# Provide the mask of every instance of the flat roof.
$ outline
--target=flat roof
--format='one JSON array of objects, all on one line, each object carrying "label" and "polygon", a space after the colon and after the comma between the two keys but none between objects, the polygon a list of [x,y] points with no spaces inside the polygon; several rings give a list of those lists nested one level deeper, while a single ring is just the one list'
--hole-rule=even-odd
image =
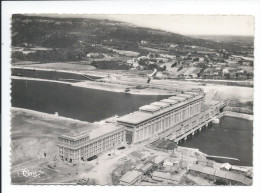
[{"label": "flat roof", "polygon": [[193,95],[187,94],[178,94],[177,97],[181,96],[182,97],[188,98],[189,99],[195,97]]},{"label": "flat roof", "polygon": [[101,125],[99,125],[101,126],[93,130],[89,133],[90,139],[93,139],[101,136],[114,131],[117,130],[118,130],[124,127],[124,126],[111,123],[106,123]]},{"label": "flat roof", "polygon": [[210,167],[197,165],[192,165],[188,167],[188,170],[191,170],[207,174],[214,175],[215,175],[216,169]]},{"label": "flat roof", "polygon": [[159,164],[163,162],[168,156],[158,155],[160,156],[155,157],[153,162],[156,164]]},{"label": "flat roof", "polygon": [[164,99],[159,102],[162,102],[172,104],[176,104],[180,101],[172,99],[167,98],[169,99]]},{"label": "flat roof", "polygon": [[155,102],[150,104],[154,106],[160,106],[158,107],[164,108],[170,106],[170,104],[169,103],[161,102]]},{"label": "flat roof", "polygon": [[88,136],[89,136],[89,133],[93,130],[97,128],[97,125],[89,123],[89,124],[83,127],[78,128],[64,134],[60,135],[60,137],[64,137],[69,138],[75,140]]},{"label": "flat roof", "polygon": [[248,169],[237,166],[233,166],[232,164],[231,169],[240,171],[244,172],[248,172]]},{"label": "flat roof", "polygon": [[152,163],[148,163],[144,165],[141,169],[142,171],[147,172],[147,170],[148,170],[154,165]]},{"label": "flat roof", "polygon": [[82,127],[77,130],[66,133],[60,136],[63,137],[69,138],[73,140],[77,140],[81,138],[89,136],[89,138],[90,140],[101,136],[111,132],[122,128],[124,126],[111,123],[100,124],[99,123],[95,123]]},{"label": "flat roof", "polygon": [[178,100],[179,101],[183,101],[187,99],[185,97],[177,96],[171,96],[173,97],[169,97],[169,99]]},{"label": "flat roof", "polygon": [[184,94],[197,95],[200,93],[197,91],[185,91]]},{"label": "flat roof", "polygon": [[140,107],[139,110],[147,111],[151,112],[155,112],[161,109],[160,108],[160,107],[152,105],[147,105]]},{"label": "flat roof", "polygon": [[139,111],[135,111],[135,112],[125,115],[119,118],[118,121],[125,122],[132,124],[137,124],[146,120],[154,116],[151,114]]},{"label": "flat roof", "polygon": [[231,180],[243,183],[243,184],[250,185],[252,182],[252,180],[248,178],[243,175],[228,171],[220,170],[218,170],[215,174],[215,176]]},{"label": "flat roof", "polygon": [[167,172],[166,174],[166,172],[154,171],[152,175],[154,177],[156,177],[164,179],[170,179],[171,181],[172,177],[171,174]]},{"label": "flat roof", "polygon": [[127,171],[127,173],[123,175],[121,179],[119,180],[130,184],[131,183],[137,178],[141,175],[142,175],[142,173],[138,171],[135,170],[131,171]]},{"label": "flat roof", "polygon": [[[161,114],[161,112],[165,112],[163,111],[157,111],[158,107],[162,108],[161,109],[165,108],[166,111],[166,107],[170,107],[172,103],[173,104],[177,104],[179,102],[185,101],[187,98],[183,96],[172,96],[167,99],[163,99],[163,100],[152,103],[150,105],[146,105],[139,108],[139,111],[136,111],[132,113],[122,116],[117,119],[117,121],[135,125],[141,123]],[[153,114],[145,111],[156,112]],[[174,106],[171,107],[174,108]],[[187,94],[186,96],[188,96]]]}]

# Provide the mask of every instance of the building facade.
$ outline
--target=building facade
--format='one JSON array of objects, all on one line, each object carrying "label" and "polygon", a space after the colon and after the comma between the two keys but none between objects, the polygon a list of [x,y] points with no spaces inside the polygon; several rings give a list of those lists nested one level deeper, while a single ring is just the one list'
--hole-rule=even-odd
[{"label": "building facade", "polygon": [[[66,134],[58,136],[58,142],[57,147],[58,145],[59,156],[61,160],[66,161],[72,163],[77,163],[81,161],[86,161],[90,157],[97,155],[103,152],[117,147],[125,143],[125,131],[123,127],[111,124],[108,128],[104,126],[97,129],[92,132],[96,132],[96,135],[91,136],[91,132],[73,132]],[[113,127],[109,129],[109,127]]]},{"label": "building facade", "polygon": [[[126,138],[129,143],[137,143],[148,139],[175,127],[177,125],[197,115],[201,112],[202,103],[204,96],[203,94],[191,93],[186,93],[174,96],[139,108],[139,111],[123,116],[118,119],[118,123],[124,125],[126,130],[127,137]],[[180,132],[184,129],[189,129],[185,127],[176,128],[176,132]]]}]

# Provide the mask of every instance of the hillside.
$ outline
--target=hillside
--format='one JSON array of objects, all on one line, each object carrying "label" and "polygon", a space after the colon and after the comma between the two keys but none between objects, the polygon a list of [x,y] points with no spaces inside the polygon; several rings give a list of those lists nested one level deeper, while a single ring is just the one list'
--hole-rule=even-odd
[{"label": "hillside", "polygon": [[12,18],[12,46],[21,46],[25,44],[31,44],[34,46],[38,46],[52,48],[78,48],[81,46],[86,46],[92,44],[100,44],[110,46],[114,46],[120,49],[126,49],[135,51],[138,49],[138,45],[142,40],[149,42],[155,46],[168,48],[169,45],[174,44],[200,46],[213,49],[219,49],[224,48],[231,51],[236,49],[240,49],[240,47],[236,45],[225,43],[219,43],[212,41],[188,37],[173,33],[166,32],[159,30],[138,27],[131,25],[125,23],[107,20],[101,20],[85,18],[54,18],[34,16],[30,16],[15,14]]}]

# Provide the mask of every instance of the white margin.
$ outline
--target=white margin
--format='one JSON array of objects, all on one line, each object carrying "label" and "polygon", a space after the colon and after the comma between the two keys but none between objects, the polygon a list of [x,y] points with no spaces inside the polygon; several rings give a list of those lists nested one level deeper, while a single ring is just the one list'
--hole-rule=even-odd
[{"label": "white margin", "polygon": [[[33,193],[60,192],[64,193],[79,192],[123,192],[127,193],[134,192],[184,192],[188,191],[204,193],[213,192],[234,192],[239,193],[252,192],[260,192],[259,163],[259,142],[260,138],[259,129],[259,119],[260,115],[259,110],[259,85],[260,81],[259,68],[259,42],[259,22],[260,4],[259,0],[232,0],[228,1],[218,0],[211,1],[199,0],[194,1],[188,0],[177,0],[173,1],[85,1],[16,1],[2,2],[2,92],[2,180],[3,193],[11,193],[20,192]],[[23,185],[10,185],[10,121],[10,82],[10,42],[10,18],[13,13],[73,13],[120,14],[187,14],[217,14],[228,15],[232,14],[237,15],[255,15],[255,90],[254,113],[255,118],[254,125],[254,182],[253,186],[247,187],[175,187],[133,187],[81,186],[61,186],[47,185],[43,186]]]}]

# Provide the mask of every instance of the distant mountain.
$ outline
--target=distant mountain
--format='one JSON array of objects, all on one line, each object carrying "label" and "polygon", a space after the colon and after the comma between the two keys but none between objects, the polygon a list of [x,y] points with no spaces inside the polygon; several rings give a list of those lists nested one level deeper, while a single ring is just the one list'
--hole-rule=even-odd
[{"label": "distant mountain", "polygon": [[252,36],[236,36],[220,35],[211,36],[209,35],[196,35],[198,36],[193,36],[194,38],[198,38],[206,40],[212,40],[216,42],[234,43],[238,43],[242,45],[253,45],[254,41],[254,37]]},{"label": "distant mountain", "polygon": [[149,42],[157,47],[163,48],[167,48],[172,44],[199,46],[214,49],[221,49],[223,48],[229,51],[244,49],[239,45],[229,41],[225,43],[223,37],[221,42],[216,42],[216,39],[201,37],[189,37],[178,34],[163,31],[159,30],[139,27],[120,22],[108,20],[103,20],[84,18],[60,18],[36,16],[32,16],[16,14],[12,16],[12,46],[21,46],[25,44],[31,44],[34,46],[40,46],[52,48],[77,48],[85,45],[98,44],[110,46],[113,46],[119,49],[126,49],[135,51],[142,40]]}]

